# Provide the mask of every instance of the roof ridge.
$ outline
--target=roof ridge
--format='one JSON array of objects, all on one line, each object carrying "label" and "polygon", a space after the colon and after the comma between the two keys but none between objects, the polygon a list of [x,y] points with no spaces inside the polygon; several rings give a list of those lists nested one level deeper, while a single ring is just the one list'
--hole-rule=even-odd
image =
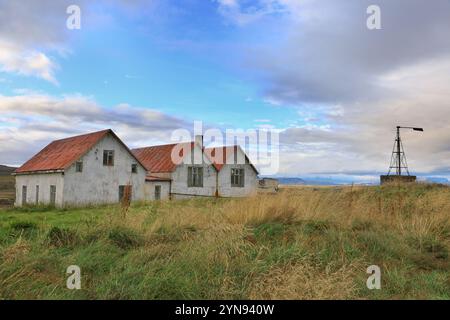
[{"label": "roof ridge", "polygon": [[105,130],[101,130],[93,132],[77,135],[64,138],[60,139],[57,139],[50,142],[51,143],[55,142],[68,140],[76,138],[78,138],[91,135],[110,132],[113,130],[111,129],[103,129]]},{"label": "roof ridge", "polygon": [[135,148],[131,149],[132,151],[135,150],[139,150],[151,148],[160,147],[174,146],[179,144],[183,144],[194,143],[194,141],[187,141],[185,142],[171,143],[169,144],[155,145],[143,147]]}]

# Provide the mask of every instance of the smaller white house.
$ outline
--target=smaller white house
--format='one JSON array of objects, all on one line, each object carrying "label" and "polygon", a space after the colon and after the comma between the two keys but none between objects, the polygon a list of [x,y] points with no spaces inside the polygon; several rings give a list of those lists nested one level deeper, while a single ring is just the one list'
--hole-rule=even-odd
[{"label": "smaller white house", "polygon": [[141,163],[131,152],[128,148],[115,134],[111,129],[68,138],[52,142],[15,171],[16,181],[16,206],[22,206],[28,204],[54,205],[58,207],[67,206],[75,206],[95,204],[118,203],[124,196],[132,200],[146,200],[144,187],[146,174],[146,170]]},{"label": "smaller white house", "polygon": [[196,197],[243,197],[256,194],[257,188],[257,178],[258,172],[241,148],[237,146],[210,148],[203,148],[203,136],[196,136],[196,140],[192,142],[146,147],[132,150],[133,154],[142,162],[148,172],[146,184],[146,193],[150,195],[150,199],[178,199]]}]

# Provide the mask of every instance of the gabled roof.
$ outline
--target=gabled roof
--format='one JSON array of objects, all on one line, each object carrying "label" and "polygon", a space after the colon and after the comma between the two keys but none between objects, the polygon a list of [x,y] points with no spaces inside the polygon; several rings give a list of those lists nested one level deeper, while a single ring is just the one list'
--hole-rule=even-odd
[{"label": "gabled roof", "polygon": [[[143,164],[147,171],[154,172],[173,172],[176,168],[177,164],[172,161],[172,152],[173,148],[180,144],[169,144],[165,145],[154,146],[134,149],[133,148],[132,152]],[[190,145],[191,149],[194,147],[194,142],[187,142],[185,143],[179,143],[181,144]],[[182,151],[181,149],[180,156],[183,156]]]},{"label": "gabled roof", "polygon": [[[255,171],[257,173],[259,173],[255,166],[253,165],[248,157],[245,153],[240,147],[239,145],[235,145],[233,146],[228,146],[208,148],[205,149],[206,154],[212,159],[213,159],[213,163],[217,170],[218,171],[220,171],[227,162],[227,157],[228,155],[237,153],[238,148],[239,149],[244,153],[245,157],[245,158]],[[222,152],[221,156],[220,152]]]},{"label": "gabled roof", "polygon": [[[128,148],[117,136],[111,129],[95,132],[53,141],[19,168],[15,170],[15,174],[36,172],[59,171],[63,171],[71,166],[72,164],[83,156],[92,148],[104,137],[109,134],[116,138],[130,153],[134,158],[134,156]],[[137,158],[136,160],[143,166],[143,165]]]},{"label": "gabled roof", "polygon": [[[179,144],[166,144],[168,145],[163,145],[140,148],[132,150],[133,154],[142,162],[147,170],[153,173],[162,173],[175,171],[177,164],[172,161],[172,149]],[[231,154],[240,147],[236,145],[234,146],[220,147],[214,148],[204,148],[205,154],[217,171],[220,171],[226,162],[227,154]],[[195,142],[186,142],[179,145],[190,145],[191,149],[195,146]],[[219,154],[221,148],[223,153],[223,160],[215,156]],[[249,160],[249,163],[258,174],[257,170]],[[183,156],[182,151],[179,156]],[[245,154],[247,161],[248,157]]]}]

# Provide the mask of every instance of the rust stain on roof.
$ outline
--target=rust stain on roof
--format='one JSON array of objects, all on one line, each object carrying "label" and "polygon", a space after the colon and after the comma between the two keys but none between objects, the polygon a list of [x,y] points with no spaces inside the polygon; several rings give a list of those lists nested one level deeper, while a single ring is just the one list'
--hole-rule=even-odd
[{"label": "rust stain on roof", "polygon": [[[135,157],[140,160],[143,164],[147,171],[154,172],[173,172],[176,168],[177,164],[172,160],[172,151],[174,147],[178,146],[182,147],[190,144],[191,150],[194,146],[194,142],[185,142],[187,143],[171,144],[163,145],[140,148],[131,150]],[[183,155],[183,148],[180,152],[180,157],[184,156]]]},{"label": "rust stain on roof", "polygon": [[17,173],[24,173],[40,171],[45,171],[64,170],[71,166],[73,163],[85,154],[101,139],[105,136],[110,133],[114,135],[110,129],[101,131],[53,141],[14,172]]},{"label": "rust stain on roof", "polygon": [[[179,145],[181,150],[180,155],[182,158],[182,153],[183,147],[190,144],[191,150],[194,146],[196,142],[184,142],[186,143],[175,144],[171,144],[133,149],[132,152],[144,165],[147,170],[153,173],[167,173],[175,171],[177,164],[172,161],[172,151],[175,146]],[[227,157],[231,154],[237,153],[239,146],[235,145],[233,146],[229,146],[210,148],[202,148],[206,157],[216,170],[220,171],[226,163]],[[258,171],[249,160],[249,163],[257,173]],[[248,157],[245,154],[245,156],[248,161]]]},{"label": "rust stain on roof", "polygon": [[[213,164],[217,170],[218,171],[220,171],[226,163],[227,159],[227,156],[231,154],[235,154],[237,151],[238,146],[236,145],[234,146],[228,146],[209,148],[205,148],[205,152],[210,159],[212,159]],[[234,159],[233,162],[234,164]]]}]

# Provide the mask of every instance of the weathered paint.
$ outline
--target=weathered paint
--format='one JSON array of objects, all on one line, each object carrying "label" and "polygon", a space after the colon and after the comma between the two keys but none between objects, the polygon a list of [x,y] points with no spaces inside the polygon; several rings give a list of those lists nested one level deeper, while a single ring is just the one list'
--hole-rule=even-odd
[{"label": "weathered paint", "polygon": [[[76,172],[76,167],[74,163],[65,173],[64,194],[64,205],[79,205],[109,203],[115,203],[119,202],[119,186],[130,184],[132,187],[132,201],[141,201],[145,200],[145,182],[146,170],[140,165],[122,144],[109,134],[102,139],[85,155],[80,159],[83,163],[83,172]],[[103,166],[103,150],[114,150],[114,166]],[[137,173],[131,173],[132,164],[137,164]]]},{"label": "weathered paint", "polygon": [[[214,197],[216,193],[216,183],[217,171],[211,163],[206,162],[194,164],[201,161],[191,162],[188,160],[193,158],[192,154],[188,152],[187,154],[183,156],[183,164],[178,165],[175,170],[171,175],[172,182],[171,191],[173,198],[177,199],[189,197],[199,197],[205,196]],[[188,167],[190,166],[203,167],[203,187],[188,187]],[[202,150],[196,143],[193,149],[195,157],[198,155],[202,155]]]},{"label": "weathered paint", "polygon": [[39,200],[38,204],[42,204],[44,205],[50,203],[50,186],[52,185],[56,186],[56,191],[55,206],[61,207],[63,204],[64,177],[62,173],[49,173],[45,174],[38,174],[16,175],[16,197],[15,206],[19,207],[23,205],[22,200],[22,187],[27,185],[27,204],[36,205],[36,186],[39,185]]},{"label": "weathered paint", "polygon": [[[119,203],[119,186],[128,184],[132,185],[132,199],[133,201],[146,199],[144,186],[145,182],[146,171],[117,139],[110,134],[108,134],[99,141],[83,156],[78,160],[83,162],[83,168],[82,172],[76,172],[76,164],[74,164],[63,173],[53,174],[25,174],[16,176],[16,206],[22,206],[22,186],[27,185],[27,203],[31,204],[35,204],[35,186],[40,185],[40,204],[48,204],[50,201],[50,185],[56,185],[56,206],[81,206],[90,204]],[[103,150],[114,150],[114,166],[103,166]],[[137,173],[131,173],[132,164],[137,164]]]},{"label": "weathered paint", "polygon": [[[257,192],[257,173],[251,164],[249,164],[247,160],[245,164],[234,164],[234,153],[228,153],[227,156],[226,161],[219,172],[218,177],[218,195],[221,197],[243,197],[255,195]],[[244,169],[244,187],[235,187],[231,186],[231,170],[232,168],[240,169]],[[241,148],[237,148],[238,155],[238,159],[245,159],[245,154]]]},{"label": "weathered paint", "polygon": [[146,200],[155,200],[155,187],[160,185],[161,189],[161,196],[160,200],[166,200],[170,199],[170,181],[146,181],[145,186]]},{"label": "weathered paint", "polygon": [[[208,156],[204,157],[203,161],[197,162],[203,156],[201,142],[189,144],[191,146],[183,157],[184,163],[176,166],[174,172],[148,172],[111,131],[101,138],[78,160],[83,162],[83,172],[76,172],[76,162],[62,172],[56,173],[25,173],[16,175],[16,206],[22,206],[22,186],[27,185],[27,204],[36,204],[36,185],[39,185],[39,204],[48,204],[50,200],[50,185],[56,185],[56,206],[81,206],[93,204],[115,203],[119,202],[119,186],[132,185],[132,201],[155,200],[155,186],[161,186],[161,200],[170,198],[177,199],[195,197],[243,197],[255,194],[257,186],[257,171],[245,157],[245,153],[239,148],[238,158],[246,159],[245,164],[233,164],[234,154],[228,153],[226,162],[219,171],[217,165],[211,163]],[[188,170],[190,166],[201,166],[203,170],[203,187],[188,187]],[[231,168],[243,168],[245,173],[244,187],[231,187]],[[114,166],[103,166],[103,150],[114,150]],[[137,173],[132,173],[132,164],[137,165]],[[197,159],[192,165],[187,159]],[[191,153],[192,149],[196,153],[194,158]],[[151,180],[156,177],[162,180]]]},{"label": "weathered paint", "polygon": [[[255,195],[257,191],[256,185],[257,183],[257,175],[255,171],[251,165],[247,164],[233,165],[229,164],[225,164],[219,173],[219,183],[218,192],[220,197],[243,197]],[[244,169],[244,187],[231,187],[231,169],[233,168]]]}]

